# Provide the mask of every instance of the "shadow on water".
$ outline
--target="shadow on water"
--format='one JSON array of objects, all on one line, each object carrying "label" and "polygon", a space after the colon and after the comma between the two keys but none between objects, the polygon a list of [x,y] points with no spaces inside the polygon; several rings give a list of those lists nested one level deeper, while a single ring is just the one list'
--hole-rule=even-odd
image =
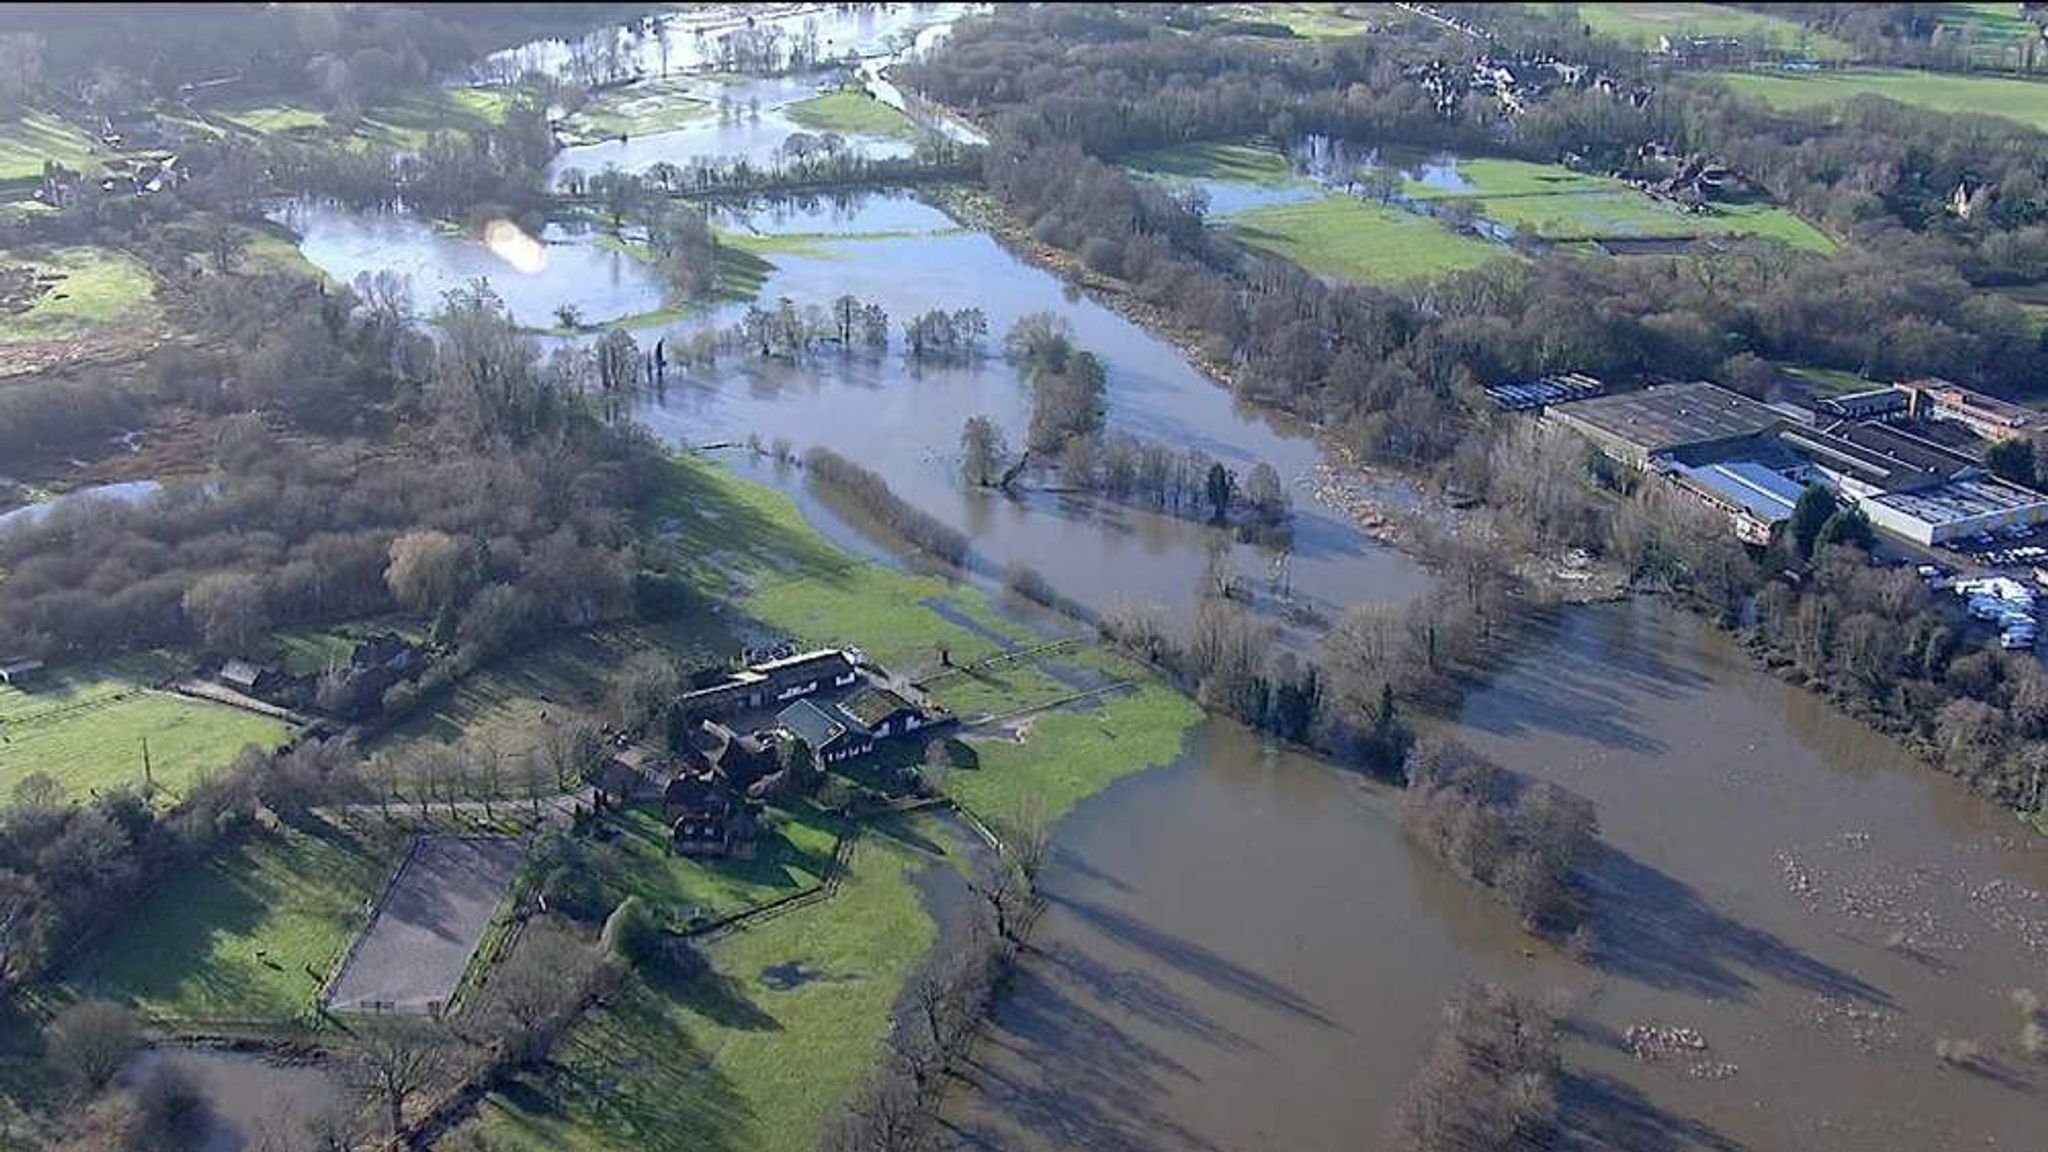
[{"label": "shadow on water", "polygon": [[1746,998],[1753,986],[1747,972],[1765,975],[1808,990],[1890,1006],[1889,994],[1792,946],[1771,933],[1742,924],[1712,907],[1690,886],[1612,846],[1600,845],[1581,871],[1598,941],[1596,964],[1605,971],[1650,985],[1715,998]]},{"label": "shadow on water", "polygon": [[1244,1035],[1211,1018],[1186,997],[1175,992],[1156,977],[1142,970],[1115,968],[1071,945],[1060,944],[1038,954],[1045,962],[1056,967],[1065,978],[1086,989],[1092,996],[1128,1015],[1217,1047],[1238,1051],[1260,1051],[1260,1046]]},{"label": "shadow on water", "polygon": [[1193,941],[1166,932],[1122,912],[1072,897],[1049,895],[1048,903],[1126,946],[1135,949],[1171,967],[1249,1001],[1332,1029],[1341,1027],[1333,1018],[1286,986],[1258,974]]},{"label": "shadow on water", "polygon": [[[979,1062],[969,1073],[980,1102],[992,1115],[988,1122],[964,1122],[951,1129],[962,1146],[989,1149],[1008,1148],[1015,1128],[1035,1134],[1051,1147],[1086,1148],[1100,1152],[1162,1152],[1216,1147],[1180,1124],[1162,1106],[1168,1080],[1191,1078],[1191,1072],[1161,1049],[1135,1038],[1128,1030],[1069,995],[1035,966],[1018,970],[1012,996],[1007,999],[987,1044],[1006,1051],[1003,1059]],[[1072,1053],[1088,1053],[1085,1063],[1071,1059]]]},{"label": "shadow on water", "polygon": [[[1708,689],[1715,681],[1710,673],[1667,660],[1657,644],[1642,644],[1640,635],[1631,634],[1628,614],[1571,613],[1533,629],[1526,647],[1545,653],[1541,676],[1502,676],[1489,683],[1482,697],[1464,711],[1462,722],[1493,735],[1516,740],[1543,731],[1645,756],[1658,756],[1671,751],[1667,742],[1648,734],[1629,699],[1674,700]],[[1610,619],[1621,628],[1589,644],[1576,642],[1565,633],[1576,628],[1598,628]]]},{"label": "shadow on water", "polygon": [[1680,1152],[1700,1148],[1723,1152],[1745,1152],[1746,1146],[1697,1121],[1677,1115],[1658,1107],[1636,1089],[1604,1075],[1566,1072],[1559,1093],[1560,1148],[1583,1152],[1608,1152],[1617,1148],[1634,1152]]}]

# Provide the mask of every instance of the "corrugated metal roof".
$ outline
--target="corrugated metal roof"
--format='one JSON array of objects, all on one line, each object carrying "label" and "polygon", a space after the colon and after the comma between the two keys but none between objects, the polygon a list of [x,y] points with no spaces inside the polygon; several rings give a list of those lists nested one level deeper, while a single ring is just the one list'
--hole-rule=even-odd
[{"label": "corrugated metal roof", "polygon": [[1698,467],[1676,465],[1690,481],[1746,508],[1751,514],[1768,523],[1789,518],[1803,491],[1802,486],[1773,470],[1751,461],[1733,461]]}]

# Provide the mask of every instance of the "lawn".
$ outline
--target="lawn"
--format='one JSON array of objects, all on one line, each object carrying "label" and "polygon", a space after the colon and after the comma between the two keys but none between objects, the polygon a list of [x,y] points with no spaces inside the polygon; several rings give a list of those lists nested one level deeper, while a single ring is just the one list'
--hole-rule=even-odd
[{"label": "lawn", "polygon": [[1866,94],[1947,113],[1992,115],[2048,132],[2048,82],[2002,77],[1892,69],[1859,69],[1804,73],[1731,72],[1719,74],[1737,93],[1757,98],[1777,108],[1794,109],[1837,103]]},{"label": "lawn", "polygon": [[1252,144],[1205,142],[1142,153],[1126,158],[1126,166],[1139,172],[1183,179],[1231,181],[1265,187],[1279,187],[1295,182],[1296,178],[1288,158],[1277,149]]},{"label": "lawn", "polygon": [[249,131],[266,135],[280,133],[316,133],[324,131],[329,124],[324,112],[310,108],[280,103],[267,103],[242,107],[222,114],[222,118]]},{"label": "lawn", "polygon": [[1455,233],[1426,217],[1392,206],[1339,195],[1306,202],[1258,206],[1230,218],[1230,234],[1248,245],[1295,262],[1310,272],[1357,282],[1391,284],[1468,270],[1510,255],[1505,248],[1474,237]]},{"label": "lawn", "polygon": [[1848,59],[1854,51],[1847,45],[1789,19],[1723,5],[1692,3],[1592,3],[1575,5],[1578,18],[1598,35],[1641,47],[1654,48],[1662,36],[1703,35],[1736,36],[1750,42],[1825,59]]},{"label": "lawn", "polygon": [[1938,20],[1944,38],[1950,43],[1967,42],[1970,47],[1970,59],[1975,66],[2016,69],[2027,65],[2027,44],[2040,38],[2040,27],[2024,16],[2018,3],[1975,2],[1944,4]]},{"label": "lawn", "polygon": [[811,131],[847,134],[913,136],[918,132],[915,125],[901,113],[860,90],[843,89],[811,97],[788,105],[784,110],[793,122]]},{"label": "lawn", "polygon": [[690,81],[651,79],[596,94],[591,101],[565,120],[560,131],[567,144],[591,143],[623,136],[638,136],[677,130],[705,117],[712,111],[708,103],[689,94]]},{"label": "lawn", "polygon": [[659,917],[675,925],[684,923],[697,913],[713,917],[728,915],[793,894],[822,881],[839,835],[834,819],[807,805],[794,812],[773,814],[775,829],[759,838],[752,861],[693,858],[671,852],[668,832],[658,812],[647,806],[617,811],[604,822],[608,833],[593,846],[593,864],[605,888],[608,906],[636,895]]},{"label": "lawn", "polygon": [[0,122],[0,181],[31,180],[41,177],[45,160],[53,160],[76,171],[89,174],[97,171],[100,166],[94,155],[98,148],[97,142],[80,128],[48,112],[31,110]]},{"label": "lawn", "polygon": [[1803,383],[1820,396],[1834,396],[1882,387],[1882,383],[1843,370],[1801,365],[1777,365],[1780,374],[1792,380]]},{"label": "lawn", "polygon": [[226,706],[145,689],[136,678],[113,670],[94,669],[54,673],[27,689],[0,686],[0,806],[10,802],[15,785],[30,772],[42,771],[56,778],[73,797],[83,798],[95,791],[144,781],[142,747],[147,742],[152,776],[158,786],[175,796],[203,773],[226,765],[247,744],[276,747],[290,735],[288,726],[279,721]]},{"label": "lawn", "polygon": [[900,986],[937,934],[910,877],[937,859],[910,840],[870,833],[855,846],[848,876],[833,898],[725,938],[705,950],[713,971],[685,984],[636,977],[558,1047],[548,1073],[488,1097],[470,1126],[506,1152],[606,1152],[624,1147],[659,1152],[810,1152],[837,1106],[851,1093],[878,1056]]},{"label": "lawn", "polygon": [[65,247],[52,249],[15,250],[0,254],[0,264],[32,269],[39,282],[35,294],[25,309],[0,317],[0,343],[71,339],[140,312],[151,306],[154,283],[145,267],[121,253],[94,247]]},{"label": "lawn", "polygon": [[312,1012],[318,988],[367,918],[367,908],[388,881],[407,848],[404,836],[370,840],[321,824],[304,829],[285,826],[183,867],[150,893],[67,976],[67,984],[81,995],[115,996],[158,1018],[191,1021],[289,1022]]}]

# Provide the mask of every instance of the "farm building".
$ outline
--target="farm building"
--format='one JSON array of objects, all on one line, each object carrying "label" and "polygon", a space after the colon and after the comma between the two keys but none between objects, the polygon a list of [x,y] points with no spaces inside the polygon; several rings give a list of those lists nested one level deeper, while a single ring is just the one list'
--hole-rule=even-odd
[{"label": "farm building", "polygon": [[676,703],[688,715],[721,715],[799,698],[827,687],[850,688],[858,679],[854,659],[846,652],[830,648],[750,665],[684,694]]},{"label": "farm building", "polygon": [[42,661],[18,657],[0,657],[0,684],[17,687],[33,679],[45,669]]},{"label": "farm building", "polygon": [[1787,423],[1788,417],[1776,409],[1710,383],[1692,382],[1657,386],[1637,391],[1558,404],[1545,409],[1543,421],[1578,432],[1610,457],[1646,470],[1654,456],[1678,453],[1694,463],[1732,452]]},{"label": "farm building", "polygon": [[684,855],[752,859],[759,820],[752,805],[734,792],[727,780],[713,769],[700,772],[685,772],[669,782],[662,794],[664,820],[670,829],[672,851]]},{"label": "farm building", "polygon": [[777,723],[781,728],[810,746],[820,763],[829,765],[844,762],[873,752],[877,737],[836,704],[824,709],[806,700],[798,700],[777,715]]}]

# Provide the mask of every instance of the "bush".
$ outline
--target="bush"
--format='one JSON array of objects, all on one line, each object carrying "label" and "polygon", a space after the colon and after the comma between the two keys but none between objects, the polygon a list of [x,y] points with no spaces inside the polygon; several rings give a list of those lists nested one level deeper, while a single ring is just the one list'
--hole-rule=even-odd
[{"label": "bush", "polygon": [[643,902],[635,895],[622,900],[605,921],[601,941],[606,952],[636,966],[643,966],[658,958],[662,950],[664,934]]}]

